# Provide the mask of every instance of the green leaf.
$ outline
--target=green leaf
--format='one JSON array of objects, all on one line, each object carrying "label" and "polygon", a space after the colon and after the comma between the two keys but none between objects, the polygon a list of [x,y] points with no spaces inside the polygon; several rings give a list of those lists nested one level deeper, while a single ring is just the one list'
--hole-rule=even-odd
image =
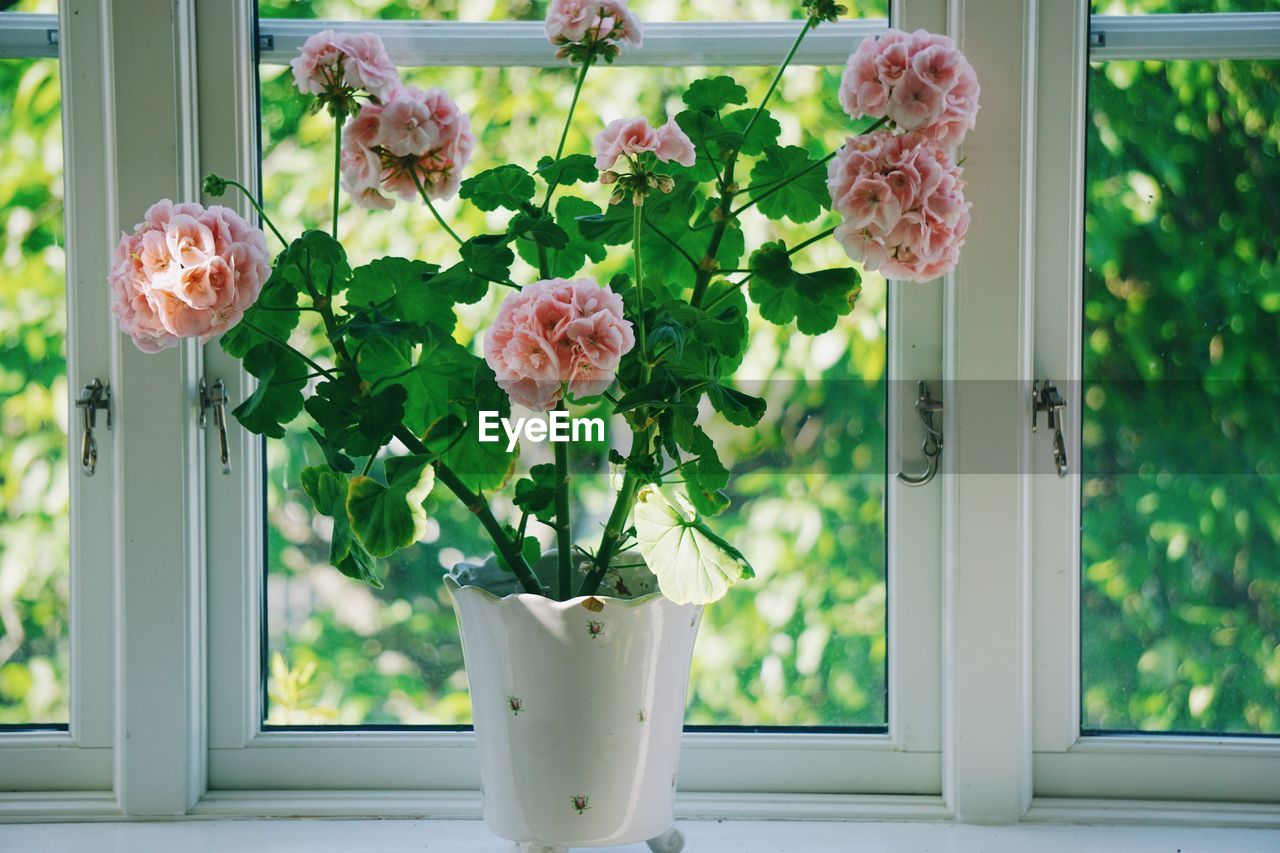
[{"label": "green leaf", "polygon": [[514,503],[523,512],[534,516],[543,523],[552,523],[554,516],[554,504],[556,493],[555,466],[551,464],[541,464],[532,466],[529,477],[518,480],[515,485]]},{"label": "green leaf", "polygon": [[538,218],[522,213],[517,213],[511,221],[508,233],[514,237],[530,241],[547,249],[562,249],[568,246],[570,241],[569,235],[565,229],[550,220]]},{"label": "green leaf", "polygon": [[504,487],[514,473],[519,456],[519,447],[507,454],[505,441],[479,442],[478,411],[497,411],[500,417],[510,415],[510,402],[506,393],[499,388],[493,373],[483,359],[472,356],[471,393],[466,400],[455,403],[452,414],[465,425],[460,429],[442,420],[427,433],[426,442],[471,490],[483,492],[496,490]]},{"label": "green leaf", "polygon": [[537,188],[533,178],[524,168],[513,164],[507,164],[480,173],[463,181],[460,186],[459,196],[470,201],[481,210],[490,211],[503,208],[519,212],[533,197]]},{"label": "green leaf", "polygon": [[473,397],[475,372],[479,359],[450,337],[434,336],[425,342],[415,361],[411,352],[393,340],[374,338],[365,343],[357,357],[360,374],[375,392],[393,384],[402,387],[406,393],[404,425],[417,435],[421,435],[456,407],[464,408]]},{"label": "green leaf", "polygon": [[708,386],[707,393],[714,409],[724,416],[727,421],[738,426],[749,427],[756,425],[766,412],[766,400],[750,395],[720,383],[716,383]]},{"label": "green leaf", "polygon": [[354,269],[347,297],[348,304],[352,310],[372,305],[380,305],[380,311],[388,317],[421,325],[433,325],[447,333],[452,332],[455,322],[453,309],[454,300],[443,289],[432,286],[430,280],[439,270],[438,266],[420,261],[394,257],[384,257]]},{"label": "green leaf", "polygon": [[285,274],[277,267],[267,281],[254,304],[247,309],[241,321],[221,336],[220,343],[224,351],[233,357],[243,359],[252,348],[272,338],[285,342],[301,320],[298,308],[298,289],[294,283],[296,279]]},{"label": "green leaf", "polygon": [[705,181],[715,179],[718,170],[722,174],[726,155],[737,149],[742,142],[741,133],[731,130],[713,115],[695,110],[686,110],[676,115],[676,121],[693,143],[697,157],[696,165],[690,170],[678,170],[671,167],[673,171],[686,171],[694,180]]},{"label": "green leaf", "polygon": [[376,557],[385,557],[415,542],[426,532],[427,515],[423,503],[434,485],[434,469],[429,463],[429,456],[390,457],[385,461],[386,485],[366,476],[359,476],[350,480],[346,501],[346,512],[352,529],[370,554]]},{"label": "green leaf", "polygon": [[284,426],[302,411],[304,402],[302,391],[306,385],[309,368],[297,355],[270,342],[256,344],[242,359],[245,369],[257,378],[258,383],[254,393],[233,410],[233,414],[243,427],[254,433],[273,438],[283,438],[285,434]]},{"label": "green leaf", "polygon": [[[767,146],[775,145],[781,133],[781,125],[768,110],[762,110],[748,136],[744,137],[741,147],[741,153],[753,156],[761,155]],[[722,117],[722,123],[728,129],[741,134],[745,132],[756,110],[753,108],[735,111]]]},{"label": "green leaf", "polygon": [[682,97],[687,106],[693,110],[703,110],[711,112],[718,112],[728,106],[747,103],[747,91],[730,76],[717,76],[693,81],[687,88]]},{"label": "green leaf", "polygon": [[754,577],[754,570],[740,552],[708,527],[686,496],[676,492],[676,504],[670,503],[657,487],[650,485],[642,488],[638,494],[634,513],[637,547],[649,568],[657,576],[659,587],[667,598],[677,604],[708,604],[722,598],[731,586],[743,579]]},{"label": "green leaf", "polygon": [[839,316],[850,313],[860,292],[860,276],[854,268],[841,268],[805,273],[794,270],[784,242],[779,241],[765,244],[751,256],[750,266],[752,277],[749,283],[750,295],[759,307],[761,317],[775,324],[784,325],[796,319],[798,330],[805,334],[821,334],[833,328]]},{"label": "green leaf", "polygon": [[555,183],[561,186],[567,186],[579,182],[595,182],[598,178],[599,172],[595,164],[595,158],[588,154],[571,154],[557,161],[546,155],[538,161],[536,173],[549,184]]},{"label": "green leaf", "polygon": [[325,434],[314,428],[308,427],[309,432],[322,452],[329,467],[338,473],[350,473],[354,471],[354,462],[342,452],[341,445],[328,438]]},{"label": "green leaf", "polygon": [[751,173],[750,198],[759,200],[756,206],[768,218],[777,220],[786,217],[797,223],[809,222],[818,217],[830,203],[825,170],[815,165],[817,161],[811,160],[806,149],[796,146],[782,147],[770,144],[764,150],[764,157],[757,162]]},{"label": "green leaf", "polygon": [[713,441],[693,420],[693,416],[679,416],[674,419],[673,436],[679,445],[695,457],[681,463],[680,470],[684,478],[688,498],[699,512],[709,515],[717,515],[729,507],[730,501],[724,490],[728,486],[729,472],[720,460]]},{"label": "green leaf", "polygon": [[[568,244],[560,249],[552,249],[547,252],[551,275],[556,277],[567,278],[574,276],[585,264],[588,259],[596,263],[602,262],[608,253],[602,241],[587,238],[582,231],[578,218],[598,215],[602,212],[595,204],[575,196],[562,196],[556,204],[555,213],[556,224],[568,235]],[[536,267],[539,263],[535,245],[529,241],[519,241],[516,249],[525,261]]]},{"label": "green leaf", "polygon": [[333,518],[330,546],[330,563],[346,575],[380,589],[382,585],[375,572],[376,562],[360,542],[353,536],[346,509],[348,490],[348,478],[321,466],[304,468],[300,476],[303,490],[312,500],[316,513]]},{"label": "green leaf", "polygon": [[480,235],[467,241],[460,247],[461,261],[448,269],[432,280],[432,286],[455,301],[467,304],[475,303],[488,292],[491,282],[503,282],[509,278],[511,265],[515,256],[507,244],[512,237],[505,235]]},{"label": "green leaf", "polygon": [[309,230],[292,242],[277,259],[277,266],[292,282],[299,292],[314,291],[318,294],[328,296],[337,295],[347,287],[352,273],[343,246],[325,231]]}]

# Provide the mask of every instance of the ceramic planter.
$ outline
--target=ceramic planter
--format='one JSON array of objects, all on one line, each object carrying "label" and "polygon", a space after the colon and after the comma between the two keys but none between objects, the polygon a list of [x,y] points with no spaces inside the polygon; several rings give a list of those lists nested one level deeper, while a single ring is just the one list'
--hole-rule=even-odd
[{"label": "ceramic planter", "polygon": [[678,852],[684,841],[673,828],[673,805],[690,661],[701,614],[700,606],[674,604],[657,593],[634,599],[579,597],[563,602],[524,593],[498,597],[478,586],[461,586],[451,577],[446,579],[458,614],[478,742],[485,821],[495,835],[521,843],[523,851],[553,851],[571,847],[600,847],[648,841],[653,850]]}]

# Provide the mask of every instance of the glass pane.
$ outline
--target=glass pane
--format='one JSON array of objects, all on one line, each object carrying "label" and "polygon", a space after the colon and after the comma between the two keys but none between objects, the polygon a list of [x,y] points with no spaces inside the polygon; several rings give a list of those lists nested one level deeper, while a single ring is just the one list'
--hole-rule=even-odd
[{"label": "glass pane", "polygon": [[[259,0],[259,15],[265,18],[317,18],[341,20],[380,19],[474,21],[544,20],[549,0]],[[630,0],[629,7],[645,21],[734,20],[783,20],[801,17],[800,3],[795,0],[699,0],[695,4],[684,0]],[[888,18],[888,0],[863,0],[855,3],[846,3],[850,17]]]},{"label": "glass pane", "polygon": [[[884,458],[885,284],[870,274],[857,310],[829,334],[810,339],[759,321],[738,380],[761,388],[770,401],[768,420],[754,431],[727,428],[724,436],[740,475],[732,484],[736,508],[716,520],[718,530],[744,549],[762,576],[707,610],[696,656],[688,721],[693,724],[884,726],[885,716],[885,575]],[[489,551],[479,527],[450,496],[432,501],[430,530],[424,541],[392,562],[384,590],[376,591],[349,581],[325,564],[327,532],[298,486],[298,471],[319,459],[301,420],[284,440],[269,442],[268,721],[273,724],[462,724],[471,720],[455,620],[440,577],[445,567]],[[569,70],[487,69],[417,70],[406,75],[419,86],[443,86],[470,114],[479,139],[471,174],[508,159],[527,164],[556,145],[568,92]],[[329,119],[309,115],[284,68],[262,68],[265,196],[278,224],[288,232],[322,221],[329,200],[332,145]],[[567,150],[586,151],[604,116],[659,115],[678,104],[678,91],[704,72],[698,69],[602,69],[592,69]],[[341,234],[356,261],[389,253],[451,259],[456,251],[425,210],[401,203],[392,212],[343,211]],[[826,129],[814,149],[833,150],[850,127],[836,101],[839,69],[798,68],[788,72],[776,105],[786,141],[800,142],[802,128]],[[600,454],[583,453],[575,479],[580,531],[598,530],[608,510]],[[794,244],[830,225],[826,218],[800,228],[753,220],[752,245],[773,232]],[[497,308],[492,294],[466,315],[457,334],[471,345]],[[485,216],[454,201],[441,206],[464,234],[483,233]],[[758,101],[773,72],[758,68],[732,71]],[[807,260],[815,265],[843,263],[839,248],[827,240]],[[623,267],[624,256],[616,252],[593,270],[602,281]],[[604,204],[606,189],[577,186],[574,193]],[[515,281],[536,279],[533,268],[517,266]]]},{"label": "glass pane", "polygon": [[1169,13],[1199,13],[1280,12],[1280,0],[1094,0],[1092,5],[1094,14],[1105,15],[1131,15]]},{"label": "glass pane", "polygon": [[0,59],[0,256],[0,725],[65,723],[68,719],[68,629],[69,557],[65,282],[64,275],[60,87],[56,60]]},{"label": "glass pane", "polygon": [[1192,62],[1106,62],[1090,71],[1086,246],[1082,514],[1083,724],[1086,729],[1280,734],[1280,376],[1280,268],[1277,257],[1280,222],[1280,61]]}]

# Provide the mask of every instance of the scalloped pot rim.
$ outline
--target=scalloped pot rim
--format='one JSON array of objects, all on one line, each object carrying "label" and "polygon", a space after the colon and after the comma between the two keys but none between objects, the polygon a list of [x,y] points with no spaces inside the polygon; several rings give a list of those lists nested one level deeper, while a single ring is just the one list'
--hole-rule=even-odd
[{"label": "scalloped pot rim", "polygon": [[581,607],[586,600],[595,599],[601,602],[607,607],[624,607],[633,609],[641,607],[655,601],[670,601],[660,592],[653,592],[637,598],[626,599],[603,595],[579,596],[563,601],[527,592],[514,593],[500,597],[482,587],[474,585],[461,585],[450,575],[445,575],[445,585],[454,596],[462,592],[481,596],[489,602],[500,605],[517,604],[530,605],[532,599],[544,603],[538,606],[550,606],[554,609],[568,610],[573,607]]}]

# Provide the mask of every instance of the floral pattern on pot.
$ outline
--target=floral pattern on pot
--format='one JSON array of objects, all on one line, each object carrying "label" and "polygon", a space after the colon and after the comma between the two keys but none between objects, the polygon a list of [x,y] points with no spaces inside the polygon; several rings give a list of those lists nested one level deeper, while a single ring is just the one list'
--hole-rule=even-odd
[{"label": "floral pattern on pot", "polygon": [[605,623],[601,621],[592,620],[588,622],[588,634],[593,639],[597,639],[604,635]]},{"label": "floral pattern on pot", "polygon": [[584,814],[586,810],[590,810],[589,800],[588,796],[579,794],[572,797],[571,800],[573,807],[577,812],[580,815]]}]

